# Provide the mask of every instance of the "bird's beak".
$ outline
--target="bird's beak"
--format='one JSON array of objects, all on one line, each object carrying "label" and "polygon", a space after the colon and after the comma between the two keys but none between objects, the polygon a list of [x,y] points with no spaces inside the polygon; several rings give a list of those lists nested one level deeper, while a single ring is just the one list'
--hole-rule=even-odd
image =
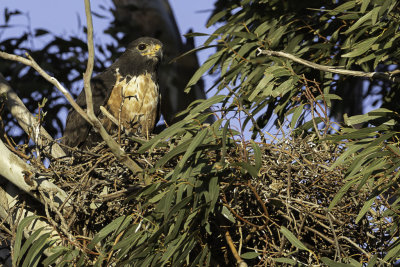
[{"label": "bird's beak", "polygon": [[163,56],[162,51],[162,46],[158,44],[154,44],[156,45],[151,45],[151,46],[148,52],[142,54],[143,56],[147,55],[152,57],[156,57],[160,59],[161,60]]}]

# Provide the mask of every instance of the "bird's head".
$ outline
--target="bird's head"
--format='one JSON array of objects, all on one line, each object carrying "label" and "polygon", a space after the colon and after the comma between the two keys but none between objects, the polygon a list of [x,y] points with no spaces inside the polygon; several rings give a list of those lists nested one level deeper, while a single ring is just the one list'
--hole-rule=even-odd
[{"label": "bird's head", "polygon": [[143,37],[137,39],[128,45],[127,50],[131,53],[140,55],[144,61],[149,61],[147,60],[155,61],[155,63],[159,63],[162,59],[163,55],[163,47],[162,43],[158,40],[153,38],[147,37]]}]

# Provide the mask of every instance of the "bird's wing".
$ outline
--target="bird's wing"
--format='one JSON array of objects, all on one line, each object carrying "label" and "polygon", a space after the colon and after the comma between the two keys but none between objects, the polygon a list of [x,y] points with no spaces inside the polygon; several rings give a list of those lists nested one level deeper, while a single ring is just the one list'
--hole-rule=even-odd
[{"label": "bird's wing", "polygon": [[[91,126],[78,112],[71,108],[67,117],[65,131],[64,129],[63,143],[71,147],[81,146],[84,143],[88,141],[87,139]],[[100,106],[105,104],[108,99],[112,90],[112,88],[115,82],[115,76],[110,69],[106,71],[101,73],[92,79],[91,82],[92,95],[94,111],[95,115],[98,116],[100,112]],[[84,90],[82,90],[78,97],[76,101],[78,105],[84,109],[86,109],[86,99]]]}]

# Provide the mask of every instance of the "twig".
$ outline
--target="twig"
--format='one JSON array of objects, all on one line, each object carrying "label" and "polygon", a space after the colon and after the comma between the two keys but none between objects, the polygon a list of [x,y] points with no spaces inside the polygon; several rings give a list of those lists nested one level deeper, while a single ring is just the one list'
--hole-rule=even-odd
[{"label": "twig", "polygon": [[[100,110],[104,116],[105,116],[112,122],[117,126],[119,125],[119,123],[117,119],[102,106],[100,106]],[[121,125],[122,130],[124,130],[123,126]]]},{"label": "twig", "polygon": [[287,213],[289,214],[290,208],[289,209],[289,205],[291,202],[291,185],[292,175],[291,170],[292,172],[291,164],[288,164],[288,169],[287,186],[287,198],[285,202],[286,204]]},{"label": "twig", "polygon": [[104,202],[127,195],[128,193],[140,190],[143,187],[137,186],[132,186],[134,187],[129,187],[129,188],[118,191],[108,194],[104,195],[100,195],[101,200],[96,200],[93,202],[97,203],[101,203]]},{"label": "twig", "polygon": [[341,256],[340,251],[341,253],[341,248],[339,243],[338,240],[333,224],[331,217],[332,217],[330,212],[327,212],[327,218],[328,218],[332,233],[334,238],[336,250],[335,251],[335,261],[337,257],[338,259],[339,257],[339,261],[341,261]]},{"label": "twig", "polygon": [[345,236],[340,236],[339,235],[338,240],[340,239],[344,239],[354,246],[356,248],[361,252],[367,256],[369,259],[372,255],[371,254],[367,252],[354,242],[349,238]]},{"label": "twig", "polygon": [[229,231],[226,231],[225,233],[225,237],[228,244],[232,253],[235,258],[237,262],[237,266],[242,267],[247,267],[248,265],[243,261],[238,253],[231,237]]},{"label": "twig", "polygon": [[262,54],[270,56],[274,56],[286,58],[303,65],[309,67],[319,70],[333,73],[337,74],[353,76],[358,77],[362,77],[374,79],[381,79],[393,82],[400,83],[400,77],[395,77],[396,74],[398,74],[398,71],[389,72],[385,73],[381,72],[366,72],[350,70],[343,69],[336,67],[322,65],[309,61],[299,58],[291,54],[284,52],[280,51],[264,50],[258,47],[258,55]]},{"label": "twig", "polygon": [[[265,217],[266,215],[267,220],[271,221],[267,208],[265,205],[265,204],[258,194],[256,190],[252,185],[250,180],[249,179],[247,186],[250,188],[257,200],[259,202],[263,209],[264,213]],[[269,221],[265,222],[266,223]]]}]

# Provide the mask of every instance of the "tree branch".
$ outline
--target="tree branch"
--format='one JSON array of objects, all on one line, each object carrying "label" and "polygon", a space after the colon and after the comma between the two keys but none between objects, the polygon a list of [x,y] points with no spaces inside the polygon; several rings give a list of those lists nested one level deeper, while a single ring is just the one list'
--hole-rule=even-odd
[{"label": "tree branch", "polygon": [[94,58],[93,32],[93,28],[90,4],[90,0],[85,0],[85,10],[87,21],[87,39],[88,47],[88,61],[86,70],[84,74],[84,88],[86,97],[87,109],[87,114],[92,125],[100,134],[103,139],[110,148],[112,152],[117,158],[118,160],[126,166],[134,173],[139,173],[144,170],[138,166],[125,152],[111,136],[109,135],[95,115],[93,110],[92,93],[90,83],[93,70]]},{"label": "tree branch", "polygon": [[258,55],[262,54],[270,56],[282,57],[303,65],[309,67],[319,70],[333,73],[342,75],[346,75],[358,77],[362,77],[374,79],[381,79],[386,80],[392,82],[400,83],[400,77],[395,77],[395,75],[399,74],[399,71],[387,72],[388,73],[378,72],[368,72],[349,70],[338,68],[339,67],[321,65],[316,63],[299,58],[291,54],[285,52],[279,51],[265,50],[258,48]]},{"label": "tree branch", "polygon": [[56,191],[57,201],[58,205],[62,204],[66,197],[66,193],[55,185],[46,179],[42,178],[35,178],[34,173],[29,165],[24,161],[13,153],[5,146],[0,139],[0,177],[3,177],[7,180],[14,184],[18,188],[32,196],[39,201],[41,199],[32,192],[39,188],[45,191]]},{"label": "tree branch", "polygon": [[60,82],[55,78],[51,76],[40,67],[36,62],[30,55],[26,53],[27,58],[23,58],[23,57],[11,54],[1,51],[0,52],[0,57],[4,58],[5,59],[19,62],[31,67],[37,71],[40,75],[56,87],[67,99],[72,106],[84,119],[90,123],[91,123],[88,117],[83,109],[77,104],[76,103],[71,95],[66,88],[62,86]]},{"label": "tree branch", "polygon": [[[13,116],[21,127],[28,135],[32,134],[34,126],[35,120],[34,116],[31,114],[22,101],[0,73],[0,96],[6,96],[4,100],[8,109]],[[51,149],[51,154],[56,158],[62,157],[66,155],[62,148],[57,144],[46,130],[40,125],[39,134],[44,137],[48,140],[52,142]],[[40,147],[43,143],[40,138],[37,138],[37,143]]]}]

